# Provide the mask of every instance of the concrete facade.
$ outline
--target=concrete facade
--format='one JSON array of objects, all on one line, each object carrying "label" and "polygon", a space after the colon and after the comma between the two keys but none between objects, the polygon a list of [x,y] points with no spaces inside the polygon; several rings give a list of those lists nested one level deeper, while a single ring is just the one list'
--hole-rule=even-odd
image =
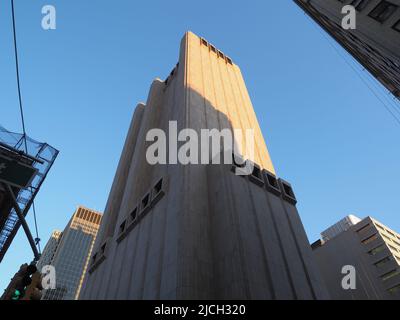
[{"label": "concrete facade", "polygon": [[[323,299],[328,298],[295,205],[296,200],[290,184],[277,178],[239,67],[227,56],[204,39],[187,31],[181,42],[179,62],[165,81],[157,79],[152,84],[147,103],[138,105],[134,114],[107,203],[104,216],[80,299]],[[189,127],[199,133],[201,129],[255,129],[255,161],[258,166],[251,177],[236,176],[232,171],[232,165],[185,165],[179,164],[149,165],[145,156],[149,143],[145,141],[146,133],[153,128],[159,128],[168,133],[168,122],[177,120],[179,130]]]},{"label": "concrete facade", "polygon": [[56,273],[56,289],[52,289],[44,290],[42,300],[75,300],[79,296],[83,281],[89,262],[95,239],[101,222],[102,214],[93,210],[79,206],[66,227],[62,233],[54,232],[45,248],[42,257],[38,262],[39,270],[45,265],[50,265],[54,266]]},{"label": "concrete facade", "polygon": [[[326,241],[318,241],[312,245],[313,251],[321,271],[330,294],[333,299],[340,300],[396,300],[400,299],[400,235],[377,221],[371,217],[367,217]],[[342,286],[342,280],[345,276],[342,272],[342,267],[349,265],[355,267],[356,275],[356,290],[344,290]]]},{"label": "concrete facade", "polygon": [[[341,45],[380,82],[396,97],[400,99],[400,0],[294,0],[299,6]],[[344,30],[341,25],[344,14],[342,14],[342,8],[346,5],[353,5],[356,10],[356,29],[352,30]]]}]

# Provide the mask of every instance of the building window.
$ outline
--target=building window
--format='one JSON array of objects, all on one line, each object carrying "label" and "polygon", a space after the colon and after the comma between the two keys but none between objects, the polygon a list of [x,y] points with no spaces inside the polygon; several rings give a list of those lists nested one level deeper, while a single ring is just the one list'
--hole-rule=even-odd
[{"label": "building window", "polygon": [[370,17],[381,23],[385,21],[395,12],[398,7],[398,6],[389,2],[384,0],[379,3],[369,14]]},{"label": "building window", "polygon": [[369,228],[370,226],[370,224],[368,224],[364,226],[356,231],[358,233],[359,233]]},{"label": "building window", "polygon": [[387,257],[383,259],[382,259],[375,263],[375,266],[379,268],[380,267],[384,265],[392,260],[391,257]]},{"label": "building window", "polygon": [[362,241],[363,244],[367,244],[377,239],[378,239],[378,235],[376,234],[373,235],[367,238]]},{"label": "building window", "polygon": [[398,275],[400,275],[400,270],[395,270],[397,269],[393,270],[381,276],[382,280],[385,281],[390,279]]},{"label": "building window", "polygon": [[375,255],[385,250],[386,248],[387,247],[383,244],[384,245],[381,245],[373,249],[368,252],[371,255]]},{"label": "building window", "polygon": [[391,294],[395,294],[399,292],[400,292],[400,284],[392,288],[388,289],[388,292]]},{"label": "building window", "polygon": [[357,11],[361,11],[366,8],[367,5],[369,4],[370,0],[355,0],[351,3],[352,7],[353,5]]}]

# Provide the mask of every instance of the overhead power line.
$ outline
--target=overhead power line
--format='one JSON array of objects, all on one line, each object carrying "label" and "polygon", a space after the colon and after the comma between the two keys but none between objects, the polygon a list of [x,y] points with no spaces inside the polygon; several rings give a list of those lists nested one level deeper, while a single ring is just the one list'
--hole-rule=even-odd
[{"label": "overhead power line", "polygon": [[[19,69],[18,52],[15,17],[14,0],[11,0],[12,21],[13,25],[13,32],[14,52],[15,58],[16,74],[18,94],[19,106],[23,135],[24,145],[25,149],[25,153],[28,154],[27,141],[26,129],[25,125],[24,112],[22,100]],[[40,240],[38,230],[37,220],[35,207],[34,202],[32,206],[33,211],[35,228],[36,232],[36,243],[39,249],[40,254],[40,246],[39,242]]]},{"label": "overhead power line", "polygon": [[14,4],[14,0],[11,0],[12,19],[13,27],[13,33],[14,49],[15,61],[16,71],[17,85],[19,102],[19,106],[23,132],[25,144],[25,152],[28,153],[27,147],[26,136],[26,130],[25,126],[24,113],[22,99],[20,82],[19,69],[18,52],[17,41],[16,30],[15,15]]}]

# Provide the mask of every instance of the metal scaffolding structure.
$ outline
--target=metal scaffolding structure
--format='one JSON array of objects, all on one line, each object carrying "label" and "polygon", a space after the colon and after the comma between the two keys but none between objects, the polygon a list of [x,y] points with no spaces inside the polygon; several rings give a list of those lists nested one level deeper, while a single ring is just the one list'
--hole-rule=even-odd
[{"label": "metal scaffolding structure", "polygon": [[[41,186],[54,162],[58,155],[59,151],[47,144],[38,142],[22,134],[15,133],[11,132],[0,126],[0,157],[9,160],[11,164],[19,165],[24,170],[14,169],[15,176],[21,176],[23,170],[28,171],[33,172],[32,177],[24,185],[20,185],[23,178],[19,177],[18,183],[13,183],[10,179],[6,179],[0,175],[0,262],[1,262],[21,225],[27,234],[27,228],[25,218]],[[37,244],[37,240],[29,239],[28,233],[27,235],[32,247]]]}]

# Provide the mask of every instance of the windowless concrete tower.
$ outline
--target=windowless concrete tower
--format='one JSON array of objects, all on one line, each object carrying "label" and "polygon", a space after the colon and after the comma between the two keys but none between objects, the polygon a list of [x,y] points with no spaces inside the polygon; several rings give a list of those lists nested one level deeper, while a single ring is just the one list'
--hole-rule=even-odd
[{"label": "windowless concrete tower", "polygon": [[[147,103],[137,105],[115,177],[80,299],[323,299],[327,296],[313,258],[310,246],[295,206],[296,200],[289,183],[275,178],[274,169],[239,68],[228,57],[205,40],[188,31],[181,42],[179,62],[165,81],[155,80],[151,87]],[[178,129],[191,128],[198,132],[202,129],[255,129],[255,170],[251,176],[242,177],[234,174],[231,165],[184,165],[180,164],[150,165],[146,160],[146,133],[153,128],[161,128],[168,134],[169,121],[177,121]],[[177,141],[171,138],[170,147]]]}]

